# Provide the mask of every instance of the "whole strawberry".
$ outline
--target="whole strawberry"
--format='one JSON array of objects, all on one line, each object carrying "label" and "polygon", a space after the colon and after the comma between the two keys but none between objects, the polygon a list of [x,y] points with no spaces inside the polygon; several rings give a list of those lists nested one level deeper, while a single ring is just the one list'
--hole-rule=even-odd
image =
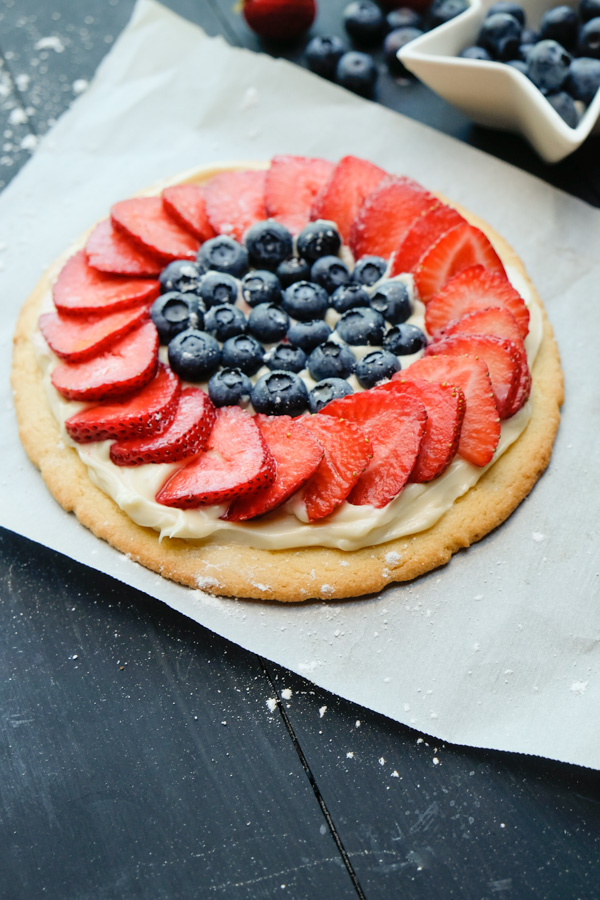
[{"label": "whole strawberry", "polygon": [[247,23],[252,30],[261,37],[273,40],[289,40],[299,37],[311,27],[316,15],[316,0],[242,0],[242,12]]}]

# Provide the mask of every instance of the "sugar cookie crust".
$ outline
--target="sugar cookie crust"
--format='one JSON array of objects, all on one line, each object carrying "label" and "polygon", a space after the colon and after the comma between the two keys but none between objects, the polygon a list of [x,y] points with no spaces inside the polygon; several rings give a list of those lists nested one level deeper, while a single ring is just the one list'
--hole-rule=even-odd
[{"label": "sugar cookie crust", "polygon": [[[11,379],[21,441],[55,499],[93,533],[144,566],[175,582],[222,596],[295,602],[316,599],[336,599],[367,596],[391,583],[411,580],[448,562],[454,553],[473,544],[502,523],[528,494],[549,464],[563,400],[563,378],[558,349],[543,306],[543,337],[532,371],[532,416],[524,432],[464,496],[458,499],[434,526],[415,535],[352,551],[316,547],[290,550],[261,550],[244,546],[165,538],[159,541],[156,531],[136,525],[112,500],[91,482],[86,468],[74,448],[66,445],[48,403],[32,341],[43,300],[63,262],[85,243],[86,234],[47,271],[22,308],[15,333]],[[462,216],[487,234],[505,263],[517,269],[534,290],[516,253],[494,229],[459,206]],[[267,164],[245,163],[224,167],[206,167],[169,180],[143,193],[158,194],[166,185],[184,182],[203,183],[224,169],[264,168]]]}]

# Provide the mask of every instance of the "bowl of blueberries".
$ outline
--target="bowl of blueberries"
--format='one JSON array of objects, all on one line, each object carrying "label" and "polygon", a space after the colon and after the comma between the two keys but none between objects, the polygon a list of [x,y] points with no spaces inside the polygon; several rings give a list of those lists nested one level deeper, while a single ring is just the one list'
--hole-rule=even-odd
[{"label": "bowl of blueberries", "polygon": [[478,124],[522,134],[547,163],[557,162],[576,150],[591,133],[599,130],[600,94],[600,0],[577,0],[571,5],[558,5],[548,0],[527,0],[523,5],[510,0],[472,0],[469,8],[452,20],[406,45],[399,53],[403,65],[424,83]]}]

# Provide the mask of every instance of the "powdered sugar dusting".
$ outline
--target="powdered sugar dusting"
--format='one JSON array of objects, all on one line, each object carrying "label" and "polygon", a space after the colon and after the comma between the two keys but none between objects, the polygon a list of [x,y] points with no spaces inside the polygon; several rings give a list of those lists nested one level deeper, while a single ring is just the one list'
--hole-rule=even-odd
[{"label": "powdered sugar dusting", "polygon": [[389,566],[393,566],[398,564],[401,560],[401,556],[398,552],[394,551],[388,551],[385,555],[384,560],[385,558],[385,563]]}]

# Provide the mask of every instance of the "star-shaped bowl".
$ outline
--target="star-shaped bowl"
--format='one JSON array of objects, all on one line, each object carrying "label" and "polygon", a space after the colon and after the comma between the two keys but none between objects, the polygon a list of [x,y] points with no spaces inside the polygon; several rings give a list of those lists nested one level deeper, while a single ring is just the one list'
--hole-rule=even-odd
[{"label": "star-shaped bowl", "polygon": [[[591,133],[600,131],[600,90],[583,114],[576,128],[569,127],[527,76],[507,64],[458,58],[460,51],[476,42],[482,21],[494,0],[472,0],[469,8],[454,19],[407,44],[399,53],[399,57],[406,68],[421,81],[479,125],[522,134],[547,163],[557,162],[576,150]],[[556,6],[559,0],[526,0],[522,4],[526,14],[526,24],[536,30],[544,12]]]}]

